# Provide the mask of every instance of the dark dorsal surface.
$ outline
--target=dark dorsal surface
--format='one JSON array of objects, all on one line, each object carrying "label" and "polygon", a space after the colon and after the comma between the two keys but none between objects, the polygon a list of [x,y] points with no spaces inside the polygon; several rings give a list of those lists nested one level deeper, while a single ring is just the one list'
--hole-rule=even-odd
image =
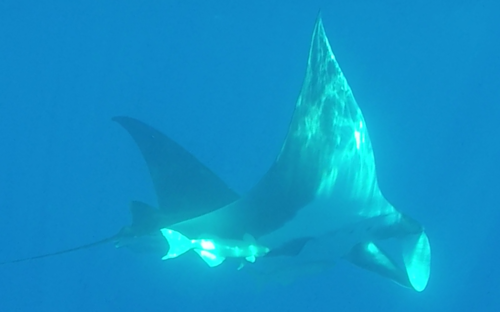
[{"label": "dark dorsal surface", "polygon": [[120,116],[112,118],[128,131],[139,148],[147,164],[154,186],[158,201],[158,206],[161,211],[167,214],[174,223],[201,215],[226,205],[238,199],[238,195],[233,191],[215,174],[191,154],[178,144],[154,128],[134,118]]}]

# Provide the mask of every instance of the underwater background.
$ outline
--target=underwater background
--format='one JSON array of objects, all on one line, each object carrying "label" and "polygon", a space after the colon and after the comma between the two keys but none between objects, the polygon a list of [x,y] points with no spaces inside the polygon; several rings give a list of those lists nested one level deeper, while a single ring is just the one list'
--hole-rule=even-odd
[{"label": "underwater background", "polygon": [[224,1],[155,0],[151,1],[47,1],[1,0],[0,9],[0,262],[69,248],[111,236],[130,221],[128,206],[131,199],[157,203],[146,165],[132,139],[110,118],[126,114],[152,125],[184,146],[240,193],[248,191],[268,169],[280,149],[303,80],[312,29],[319,9],[333,50],[363,112],[373,143],[381,191],[400,210],[423,223],[432,245],[432,273],[427,289],[420,294],[342,261],[328,273],[303,278],[288,286],[271,283],[260,288],[249,275],[224,266],[211,269],[196,258],[163,262],[155,255],[135,253],[109,244],[52,258],[0,266],[0,311],[460,311],[500,311],[500,200],[500,128],[500,2],[491,0],[437,1],[356,0],[352,1],[286,1],[282,0]]}]

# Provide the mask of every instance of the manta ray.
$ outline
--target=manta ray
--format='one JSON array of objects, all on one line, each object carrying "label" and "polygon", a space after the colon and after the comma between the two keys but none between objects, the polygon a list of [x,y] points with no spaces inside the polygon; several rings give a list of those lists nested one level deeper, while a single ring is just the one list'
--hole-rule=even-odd
[{"label": "manta ray", "polygon": [[[221,265],[227,257],[242,259],[243,268],[266,275],[280,275],[284,272],[322,272],[341,259],[419,292],[425,290],[430,274],[430,243],[422,225],[397,209],[387,201],[378,187],[374,155],[365,120],[332,50],[324,29],[321,16],[318,16],[312,36],[305,77],[285,140],[277,157],[267,172],[249,192],[240,196],[229,187],[213,172],[182,147],[157,130],[138,120],[128,117],[117,117],[113,119],[126,129],[139,147],[149,169],[158,199],[158,209],[136,200],[131,203],[132,224],[121,229],[117,234],[98,242],[50,254],[7,262],[17,262],[51,256],[111,242],[119,246],[126,245],[128,241],[145,236],[163,236],[165,260],[178,257],[192,249],[211,267]],[[389,240],[396,241],[401,247],[398,260],[381,247]]]}]

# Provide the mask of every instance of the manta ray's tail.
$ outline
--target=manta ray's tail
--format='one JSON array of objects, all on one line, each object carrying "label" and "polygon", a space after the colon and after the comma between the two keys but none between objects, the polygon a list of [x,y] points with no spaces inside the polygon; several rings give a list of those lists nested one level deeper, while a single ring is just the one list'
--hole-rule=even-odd
[{"label": "manta ray's tail", "polygon": [[54,252],[41,255],[23,258],[12,260],[1,262],[0,261],[0,265],[1,265],[24,262],[34,260],[65,254],[77,251],[94,247],[115,241],[117,237],[116,238],[116,235],[111,237],[100,240],[99,241],[83,245],[76,247]]}]

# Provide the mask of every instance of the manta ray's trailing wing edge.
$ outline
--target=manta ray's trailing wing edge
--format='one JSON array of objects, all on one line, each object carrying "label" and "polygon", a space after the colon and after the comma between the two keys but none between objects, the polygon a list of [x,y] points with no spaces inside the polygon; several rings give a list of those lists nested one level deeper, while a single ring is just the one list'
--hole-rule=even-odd
[{"label": "manta ray's trailing wing edge", "polygon": [[147,164],[153,182],[157,197],[159,210],[167,212],[173,223],[193,218],[229,204],[240,197],[232,190],[215,174],[181,146],[154,128],[134,118],[120,116],[112,118],[127,130],[139,148]]}]

